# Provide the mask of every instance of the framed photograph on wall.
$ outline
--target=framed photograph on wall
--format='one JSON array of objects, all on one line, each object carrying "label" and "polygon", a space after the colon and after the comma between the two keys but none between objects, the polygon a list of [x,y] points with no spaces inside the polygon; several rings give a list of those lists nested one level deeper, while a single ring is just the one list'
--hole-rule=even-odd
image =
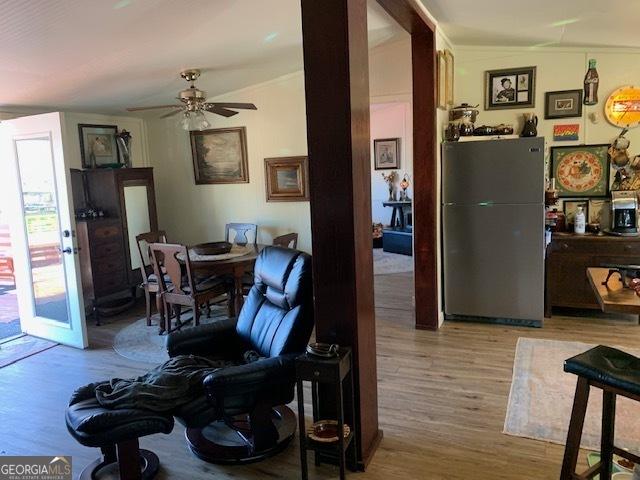
[{"label": "framed photograph on wall", "polygon": [[191,131],[190,136],[195,179],[195,184],[214,184],[249,183],[248,164],[245,127],[235,127],[233,128],[212,129],[201,131]]},{"label": "framed photograph on wall", "polygon": [[294,157],[265,158],[265,170],[266,192],[267,201],[285,201],[289,202],[302,201],[309,201],[308,168],[308,158],[305,156],[298,156]]},{"label": "framed photograph on wall", "polygon": [[118,167],[122,166],[119,161],[118,149],[115,135],[118,131],[118,127],[113,125],[103,125],[79,124],[78,126],[82,163],[82,167],[88,169],[95,168]]},{"label": "framed photograph on wall", "polygon": [[608,152],[609,144],[602,144],[598,145],[559,146],[551,148],[550,162],[550,178],[554,178],[559,197],[606,197],[609,191],[609,165]]},{"label": "framed photograph on wall", "polygon": [[519,108],[533,108],[535,104],[536,66],[525,67],[485,71],[485,109],[489,110]]},{"label": "framed photograph on wall", "polygon": [[572,90],[548,92],[545,93],[545,119],[580,117],[582,116],[582,92],[581,88],[576,90]]},{"label": "framed photograph on wall", "polygon": [[375,170],[396,169],[400,168],[400,156],[401,152],[400,147],[401,138],[390,138],[386,139],[374,139],[374,164]]},{"label": "framed photograph on wall", "polygon": [[444,53],[446,69],[445,82],[445,93],[446,105],[453,106],[454,102],[454,57],[450,50],[445,49]]},{"label": "framed photograph on wall", "polygon": [[585,219],[589,220],[589,200],[584,199],[582,200],[564,200],[563,205],[563,212],[564,212],[567,224],[575,224],[575,215],[578,209],[578,207],[582,207],[585,215]]},{"label": "framed photograph on wall", "polygon": [[444,51],[438,51],[437,54],[437,107],[441,109],[446,109],[447,105],[447,92],[446,88],[447,78],[447,63]]}]

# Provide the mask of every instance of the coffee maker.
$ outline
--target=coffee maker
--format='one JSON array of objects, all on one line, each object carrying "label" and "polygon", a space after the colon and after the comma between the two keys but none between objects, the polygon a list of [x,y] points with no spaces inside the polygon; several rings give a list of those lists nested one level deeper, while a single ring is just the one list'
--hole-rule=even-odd
[{"label": "coffee maker", "polygon": [[638,235],[638,199],[636,191],[611,191],[612,198],[611,203],[611,232],[615,234],[628,235]]}]

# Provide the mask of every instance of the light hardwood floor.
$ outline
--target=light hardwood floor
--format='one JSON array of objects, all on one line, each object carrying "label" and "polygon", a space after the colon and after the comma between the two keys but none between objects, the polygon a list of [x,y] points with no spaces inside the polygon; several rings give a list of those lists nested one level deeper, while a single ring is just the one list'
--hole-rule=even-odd
[{"label": "light hardwood floor", "polygon": [[[438,332],[414,331],[410,295],[411,273],[376,276],[378,359],[380,421],[385,437],[367,472],[352,477],[372,480],[453,479],[557,479],[563,450],[561,446],[502,434],[516,341],[520,336],[570,340],[640,347],[640,327],[631,323],[601,319],[558,317],[548,321],[543,329],[535,329],[463,323],[448,323]],[[75,473],[97,456],[99,451],[80,446],[67,434],[64,422],[64,408],[72,391],[79,385],[113,376],[128,377],[144,371],[146,367],[121,357],[111,349],[113,335],[131,320],[143,316],[139,309],[136,314],[121,318],[101,327],[90,329],[92,348],[84,351],[58,346],[0,370],[0,454],[72,455]],[[157,479],[299,479],[298,452],[296,442],[279,456],[257,464],[238,467],[223,467],[206,464],[187,452],[183,439],[184,428],[178,425],[170,435],[157,435],[141,439],[141,446],[156,451],[163,467]],[[310,462],[311,479],[338,478],[336,469],[329,466],[315,467]]]}]

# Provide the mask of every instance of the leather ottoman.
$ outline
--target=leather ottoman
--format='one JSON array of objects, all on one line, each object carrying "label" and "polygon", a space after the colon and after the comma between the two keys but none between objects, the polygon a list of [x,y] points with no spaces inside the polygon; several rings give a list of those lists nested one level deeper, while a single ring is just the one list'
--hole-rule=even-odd
[{"label": "leather ottoman", "polygon": [[159,433],[169,434],[172,430],[174,423],[173,417],[148,410],[136,409],[106,409],[99,404],[95,396],[95,388],[97,384],[90,384],[76,390],[71,399],[65,415],[67,428],[72,436],[82,445],[101,448],[103,457],[95,461],[84,469],[79,479],[84,480],[94,479],[98,471],[117,462],[121,480],[151,480],[159,469],[159,459],[153,452],[139,448],[138,439],[143,436]]}]

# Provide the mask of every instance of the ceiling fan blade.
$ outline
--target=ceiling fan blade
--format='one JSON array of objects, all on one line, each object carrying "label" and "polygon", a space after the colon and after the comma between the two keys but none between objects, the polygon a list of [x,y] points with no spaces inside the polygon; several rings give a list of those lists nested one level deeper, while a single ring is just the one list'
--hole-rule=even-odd
[{"label": "ceiling fan blade", "polygon": [[132,107],[125,109],[128,111],[138,111],[155,109],[174,108],[182,108],[182,105],[163,105],[159,106],[139,107]]},{"label": "ceiling fan blade", "polygon": [[257,107],[252,103],[237,103],[217,102],[213,102],[208,104],[224,108],[242,109],[257,110]]},{"label": "ceiling fan blade", "polygon": [[215,104],[208,104],[205,109],[210,112],[213,113],[226,117],[230,117],[235,115],[239,113],[219,106]]},{"label": "ceiling fan blade", "polygon": [[162,115],[158,118],[165,118],[170,117],[176,115],[183,112],[181,111],[183,110],[175,110],[168,113]]}]

